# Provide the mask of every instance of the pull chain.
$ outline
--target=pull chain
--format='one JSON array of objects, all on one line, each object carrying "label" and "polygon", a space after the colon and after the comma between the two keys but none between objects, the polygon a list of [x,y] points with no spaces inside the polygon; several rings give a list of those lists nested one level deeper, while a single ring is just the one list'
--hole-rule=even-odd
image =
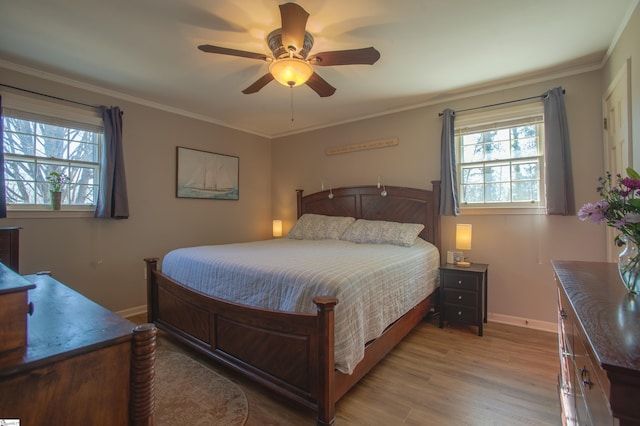
[{"label": "pull chain", "polygon": [[295,121],[294,120],[294,111],[293,92],[293,85],[291,85],[290,88],[291,95],[290,100],[291,118],[291,122]]}]

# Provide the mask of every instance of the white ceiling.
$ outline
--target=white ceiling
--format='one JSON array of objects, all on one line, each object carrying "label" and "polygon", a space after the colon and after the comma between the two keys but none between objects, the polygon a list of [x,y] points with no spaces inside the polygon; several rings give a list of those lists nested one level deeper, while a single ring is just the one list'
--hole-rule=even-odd
[{"label": "white ceiling", "polygon": [[333,97],[321,98],[307,86],[290,89],[273,81],[256,94],[244,95],[241,91],[267,72],[268,63],[251,59],[204,53],[196,49],[199,44],[209,44],[271,55],[264,38],[270,31],[281,26],[278,6],[286,0],[0,0],[0,64],[26,66],[118,93],[126,97],[268,137],[274,137],[426,104],[494,84],[499,80],[509,80],[551,71],[559,72],[599,66],[639,0],[297,0],[310,15],[306,28],[316,39],[311,53],[375,46],[382,58],[374,65],[316,67],[316,72],[337,89]]}]

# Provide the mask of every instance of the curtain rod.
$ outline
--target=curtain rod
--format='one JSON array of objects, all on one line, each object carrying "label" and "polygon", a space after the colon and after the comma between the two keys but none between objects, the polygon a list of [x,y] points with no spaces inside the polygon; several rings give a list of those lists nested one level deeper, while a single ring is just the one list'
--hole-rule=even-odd
[{"label": "curtain rod", "polygon": [[34,91],[13,86],[1,83],[0,82],[0,86],[1,86],[33,94],[50,98],[79,105],[96,109],[100,110],[100,106],[97,106],[84,103],[63,98]]},{"label": "curtain rod", "polygon": [[[544,97],[546,95],[544,94],[541,95],[517,99],[503,102],[486,105],[470,108],[454,111],[454,113],[461,112],[471,111],[474,110],[486,108],[508,104],[522,101],[535,99]],[[444,114],[441,112],[437,115],[440,117]],[[561,93],[565,94],[565,89],[563,89]]]}]

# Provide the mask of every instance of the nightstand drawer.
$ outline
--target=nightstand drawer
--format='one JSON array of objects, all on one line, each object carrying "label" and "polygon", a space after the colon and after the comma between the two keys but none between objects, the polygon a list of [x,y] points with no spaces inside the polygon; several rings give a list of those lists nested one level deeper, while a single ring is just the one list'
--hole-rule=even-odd
[{"label": "nightstand drawer", "polygon": [[460,305],[474,307],[474,309],[477,305],[477,292],[472,292],[460,290],[453,290],[445,289],[444,294],[444,303],[450,305]]},{"label": "nightstand drawer", "polygon": [[443,284],[445,289],[457,289],[470,291],[474,291],[474,292],[478,290],[478,279],[476,275],[467,274],[463,273],[447,273],[444,278],[444,282]]},{"label": "nightstand drawer", "polygon": [[446,305],[445,314],[445,320],[449,321],[475,323],[477,322],[477,309],[474,307],[470,307],[455,305]]}]

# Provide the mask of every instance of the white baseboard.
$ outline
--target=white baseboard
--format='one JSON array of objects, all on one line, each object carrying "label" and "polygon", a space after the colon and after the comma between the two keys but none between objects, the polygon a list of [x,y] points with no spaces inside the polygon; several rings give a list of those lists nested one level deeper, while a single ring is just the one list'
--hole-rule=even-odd
[{"label": "white baseboard", "polygon": [[553,322],[549,322],[524,318],[488,312],[488,321],[493,322],[506,324],[535,329],[550,332],[557,333],[557,323]]},{"label": "white baseboard", "polygon": [[126,318],[136,315],[142,314],[147,312],[147,305],[141,305],[137,307],[130,308],[116,312],[116,314],[120,315],[121,317]]}]

